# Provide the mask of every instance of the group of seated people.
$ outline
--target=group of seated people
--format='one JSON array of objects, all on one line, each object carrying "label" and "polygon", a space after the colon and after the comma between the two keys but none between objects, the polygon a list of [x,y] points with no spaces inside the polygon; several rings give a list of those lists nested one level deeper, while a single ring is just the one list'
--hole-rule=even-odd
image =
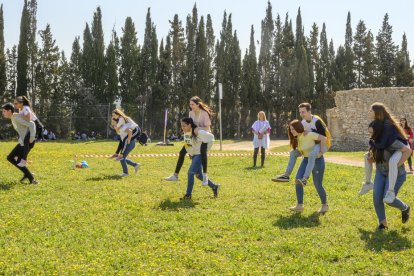
[{"label": "group of seated people", "polygon": [[75,140],[81,140],[85,141],[90,140],[96,140],[96,134],[93,130],[90,134],[91,135],[87,135],[86,132],[79,132],[79,131],[75,133],[72,139]]}]

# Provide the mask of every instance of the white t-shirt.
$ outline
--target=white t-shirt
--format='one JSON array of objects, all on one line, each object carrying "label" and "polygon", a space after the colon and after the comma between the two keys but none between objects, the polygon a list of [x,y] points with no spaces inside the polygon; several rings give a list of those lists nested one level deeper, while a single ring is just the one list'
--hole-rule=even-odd
[{"label": "white t-shirt", "polygon": [[37,118],[35,114],[34,114],[29,106],[24,105],[22,109],[19,113],[19,114],[23,114],[21,115],[26,116],[30,114],[30,121],[34,121],[38,119]]},{"label": "white t-shirt", "polygon": [[129,118],[128,122],[124,122],[126,121],[121,117],[120,116],[117,126],[117,128],[121,128],[119,130],[119,134],[122,140],[129,135],[128,134],[127,129],[134,129],[138,126],[133,120]]},{"label": "white t-shirt", "polygon": [[214,135],[209,132],[203,130],[199,130],[198,133],[197,137],[194,137],[188,136],[192,134],[190,134],[184,135],[184,137],[185,147],[188,154],[193,156],[195,155],[199,155],[200,153],[200,148],[202,143],[207,143],[207,149],[209,150],[213,144],[214,142]]}]

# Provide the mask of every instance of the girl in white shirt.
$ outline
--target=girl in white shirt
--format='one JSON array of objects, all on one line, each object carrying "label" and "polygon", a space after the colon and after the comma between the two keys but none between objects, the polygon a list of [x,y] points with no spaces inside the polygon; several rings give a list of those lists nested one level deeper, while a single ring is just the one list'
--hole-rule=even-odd
[{"label": "girl in white shirt", "polygon": [[[26,96],[19,96],[15,99],[14,103],[15,107],[19,110],[19,114],[28,122],[32,121],[34,122],[38,120],[31,108],[31,104]],[[25,140],[25,142],[23,146],[22,147],[22,157],[21,161],[17,164],[17,166],[22,167],[26,167],[27,165],[27,158],[30,148],[35,144],[31,145],[28,141],[29,140]]]},{"label": "girl in white shirt", "polygon": [[258,120],[252,125],[251,129],[254,135],[253,143],[254,149],[253,162],[253,167],[256,167],[256,164],[259,148],[261,149],[261,167],[265,166],[264,165],[265,157],[265,150],[269,148],[270,144],[270,130],[271,128],[269,123],[266,119],[266,114],[262,111],[260,111],[257,116]]},{"label": "girl in white shirt", "polygon": [[118,155],[116,160],[121,162],[123,170],[121,177],[128,176],[128,169],[127,165],[133,166],[136,174],[141,164],[134,162],[127,158],[128,154],[135,148],[135,141],[139,133],[139,128],[137,124],[129,117],[124,114],[121,110],[115,109],[112,113],[112,121],[115,121],[117,125],[113,124],[115,129],[121,138]]}]

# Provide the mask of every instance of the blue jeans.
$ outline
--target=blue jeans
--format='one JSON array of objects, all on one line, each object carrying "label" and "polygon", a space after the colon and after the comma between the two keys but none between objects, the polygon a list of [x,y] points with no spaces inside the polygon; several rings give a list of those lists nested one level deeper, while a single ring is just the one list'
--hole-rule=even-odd
[{"label": "blue jeans", "polygon": [[[378,219],[380,223],[386,219],[385,210],[383,199],[388,189],[389,183],[389,176],[384,174],[379,170],[377,168],[374,180],[373,201],[375,209]],[[396,208],[402,211],[407,209],[408,205],[400,200],[397,196],[394,201],[388,205]],[[399,190],[407,178],[405,173],[397,177],[397,179],[394,190],[396,197]]]},{"label": "blue jeans", "polygon": [[138,164],[128,159],[127,158],[128,154],[135,148],[135,139],[132,139],[130,143],[126,145],[125,149],[122,154],[123,158],[120,161],[123,169],[123,173],[128,174],[128,169],[127,164],[135,167]]},{"label": "blue jeans", "polygon": [[[195,176],[200,180],[202,180],[202,172],[203,172],[201,159],[202,159],[201,155],[195,155],[193,156],[192,157],[192,162],[190,167],[188,171],[188,181],[186,194],[187,196],[191,196],[194,185],[194,176]],[[217,189],[218,186],[215,184],[209,179],[208,182],[208,186],[213,189]]]},{"label": "blue jeans", "polygon": [[[309,153],[307,166],[302,178],[309,178],[312,171],[315,165],[316,158],[320,151],[320,144],[315,144],[315,145],[310,153]],[[288,165],[284,174],[290,176],[294,168],[297,158],[301,156],[302,155],[299,150],[295,149],[295,150],[290,151]],[[326,147],[325,149],[325,153],[327,151]]]},{"label": "blue jeans", "polygon": [[[323,186],[323,180],[325,165],[324,157],[323,156],[315,160],[315,165],[312,172],[313,179],[313,183],[320,198],[322,204],[327,204],[327,197],[326,192]],[[296,175],[296,179],[302,179],[308,164],[308,159],[306,156],[302,161],[300,166]],[[297,204],[303,204],[303,200],[304,192],[303,186],[299,184],[295,184],[296,188]]]}]

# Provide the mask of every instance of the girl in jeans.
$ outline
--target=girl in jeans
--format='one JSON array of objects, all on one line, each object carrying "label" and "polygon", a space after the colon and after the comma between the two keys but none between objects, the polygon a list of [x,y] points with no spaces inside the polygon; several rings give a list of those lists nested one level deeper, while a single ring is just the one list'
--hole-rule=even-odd
[{"label": "girl in jeans", "polygon": [[134,162],[127,158],[128,154],[135,148],[135,140],[139,133],[139,129],[137,124],[129,117],[124,114],[121,110],[115,109],[112,113],[112,121],[117,121],[115,129],[120,136],[122,146],[120,151],[116,160],[119,160],[122,166],[123,172],[120,177],[128,176],[128,169],[127,165],[133,166],[136,174],[141,164]]},{"label": "girl in jeans", "polygon": [[[313,149],[315,145],[315,141],[320,141],[321,145],[321,148],[325,148],[326,140],[325,136],[312,132],[305,134],[304,127],[302,123],[298,120],[293,120],[289,125],[288,133],[291,147],[300,151],[304,157],[296,175],[296,186],[297,205],[289,208],[291,211],[298,212],[302,212],[304,209],[303,199],[304,191],[304,185],[298,180],[302,179],[307,167],[309,154]],[[323,152],[319,152],[312,172],[314,185],[320,198],[322,205],[318,212],[321,214],[325,214],[329,209],[327,202],[326,192],[323,186],[323,179],[325,167],[325,163],[323,155]]]},{"label": "girl in jeans", "polygon": [[[199,130],[203,130],[211,134],[211,117],[213,113],[210,107],[201,100],[198,96],[195,96],[190,99],[189,105],[191,110],[189,113],[189,117],[193,119],[193,123],[197,126]],[[207,147],[207,143],[202,143],[201,148],[201,160],[203,168],[202,181],[202,186],[207,186],[208,182],[207,167],[208,169]],[[176,168],[174,173],[168,177],[164,178],[164,180],[169,181],[178,181],[178,175],[184,162],[185,156],[187,152],[184,145],[179,154],[179,158],[177,161]]]},{"label": "girl in jeans", "polygon": [[[203,180],[202,175],[203,171],[201,151],[202,144],[205,143],[207,144],[207,149],[211,148],[214,141],[214,136],[210,133],[204,130],[199,130],[191,118],[188,117],[181,120],[181,128],[185,135],[185,140],[184,138],[185,145],[184,147],[191,158],[192,162],[188,171],[188,181],[186,193],[180,200],[189,200],[192,196],[192,192],[194,184],[194,176],[201,180]],[[207,185],[212,189],[214,197],[218,197],[218,192],[220,185],[214,183],[209,179]]]}]

